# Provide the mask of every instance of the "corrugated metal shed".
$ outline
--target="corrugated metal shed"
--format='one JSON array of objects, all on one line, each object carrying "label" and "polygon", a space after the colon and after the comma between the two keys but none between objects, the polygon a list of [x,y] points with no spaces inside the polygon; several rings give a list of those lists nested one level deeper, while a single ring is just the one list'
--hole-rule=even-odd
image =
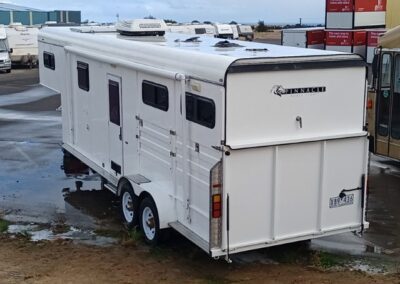
[{"label": "corrugated metal shed", "polygon": [[59,23],[70,23],[81,24],[81,11],[45,11],[38,9],[16,5],[8,3],[4,3],[0,1],[0,24],[8,25],[13,22],[19,22],[25,25],[38,25],[43,24],[47,21],[56,21]]}]

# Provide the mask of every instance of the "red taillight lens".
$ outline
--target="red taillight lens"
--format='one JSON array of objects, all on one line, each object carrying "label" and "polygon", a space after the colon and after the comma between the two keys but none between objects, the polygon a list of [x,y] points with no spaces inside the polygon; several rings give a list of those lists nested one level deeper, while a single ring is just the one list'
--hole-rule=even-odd
[{"label": "red taillight lens", "polygon": [[367,109],[373,109],[373,102],[370,98],[367,103]]},{"label": "red taillight lens", "polygon": [[221,218],[222,214],[222,199],[221,194],[216,194],[212,196],[212,218]]}]

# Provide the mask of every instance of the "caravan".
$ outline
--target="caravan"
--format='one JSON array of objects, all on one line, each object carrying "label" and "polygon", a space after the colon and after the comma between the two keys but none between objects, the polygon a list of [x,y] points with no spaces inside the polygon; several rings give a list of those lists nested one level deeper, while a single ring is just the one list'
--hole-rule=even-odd
[{"label": "caravan", "polygon": [[[102,177],[104,187],[120,197],[122,218],[128,227],[139,226],[147,243],[156,244],[165,229],[174,228],[213,257],[225,256],[228,261],[230,254],[346,232],[363,230],[369,226],[365,219],[368,154],[368,142],[365,128],[365,62],[357,55],[244,42],[226,41],[201,35],[196,42],[186,41],[188,35],[168,33],[136,41],[137,37],[115,33],[87,33],[67,28],[45,28],[39,33],[40,83],[61,93],[62,103],[63,147],[66,155],[82,162]],[[154,34],[150,25],[131,25],[133,34]]]}]

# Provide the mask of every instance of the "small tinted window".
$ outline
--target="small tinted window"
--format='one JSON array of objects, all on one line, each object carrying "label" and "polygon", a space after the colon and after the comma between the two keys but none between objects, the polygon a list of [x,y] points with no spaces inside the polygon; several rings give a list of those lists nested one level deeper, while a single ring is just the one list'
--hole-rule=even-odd
[{"label": "small tinted window", "polygon": [[199,96],[190,93],[186,93],[186,119],[193,122],[212,129],[215,127],[215,104],[213,100]]},{"label": "small tinted window", "polygon": [[43,55],[43,62],[45,67],[50,69],[55,70],[55,59],[54,54],[48,52],[44,52]]},{"label": "small tinted window", "polygon": [[80,89],[87,91],[89,91],[90,87],[89,76],[89,65],[86,63],[78,61],[77,63],[78,77],[78,85]]},{"label": "small tinted window", "polygon": [[109,90],[109,108],[110,122],[111,122],[119,126],[120,126],[120,100],[119,83],[115,81],[111,80],[110,79],[108,84]]},{"label": "small tinted window", "polygon": [[195,28],[195,34],[206,34],[206,29],[204,28]]},{"label": "small tinted window", "polygon": [[169,107],[169,98],[168,91],[167,87],[162,85],[147,81],[143,81],[142,84],[142,99],[144,104],[151,106],[164,111],[168,111]]}]

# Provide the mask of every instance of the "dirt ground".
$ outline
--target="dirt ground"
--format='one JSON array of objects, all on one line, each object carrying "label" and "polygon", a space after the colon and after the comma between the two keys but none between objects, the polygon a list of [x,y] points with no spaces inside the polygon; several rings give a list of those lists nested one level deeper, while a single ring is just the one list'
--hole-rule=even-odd
[{"label": "dirt ground", "polygon": [[281,30],[274,30],[269,32],[265,32],[259,33],[261,32],[255,32],[254,37],[254,41],[263,43],[267,43],[272,44],[281,45],[281,39],[282,33],[281,35]]},{"label": "dirt ground", "polygon": [[238,282],[243,283],[375,283],[400,283],[400,278],[393,276],[370,276],[360,272],[340,271],[326,271],[313,267],[306,267],[290,264],[268,264],[254,263],[250,265],[236,264],[228,264],[223,261],[217,261],[207,258],[202,251],[185,256],[185,252],[150,249],[145,246],[128,246],[118,245],[106,248],[78,245],[63,241],[32,243],[20,238],[13,239],[2,235],[0,239],[0,283],[4,284],[13,283],[143,283],[230,283]]}]

